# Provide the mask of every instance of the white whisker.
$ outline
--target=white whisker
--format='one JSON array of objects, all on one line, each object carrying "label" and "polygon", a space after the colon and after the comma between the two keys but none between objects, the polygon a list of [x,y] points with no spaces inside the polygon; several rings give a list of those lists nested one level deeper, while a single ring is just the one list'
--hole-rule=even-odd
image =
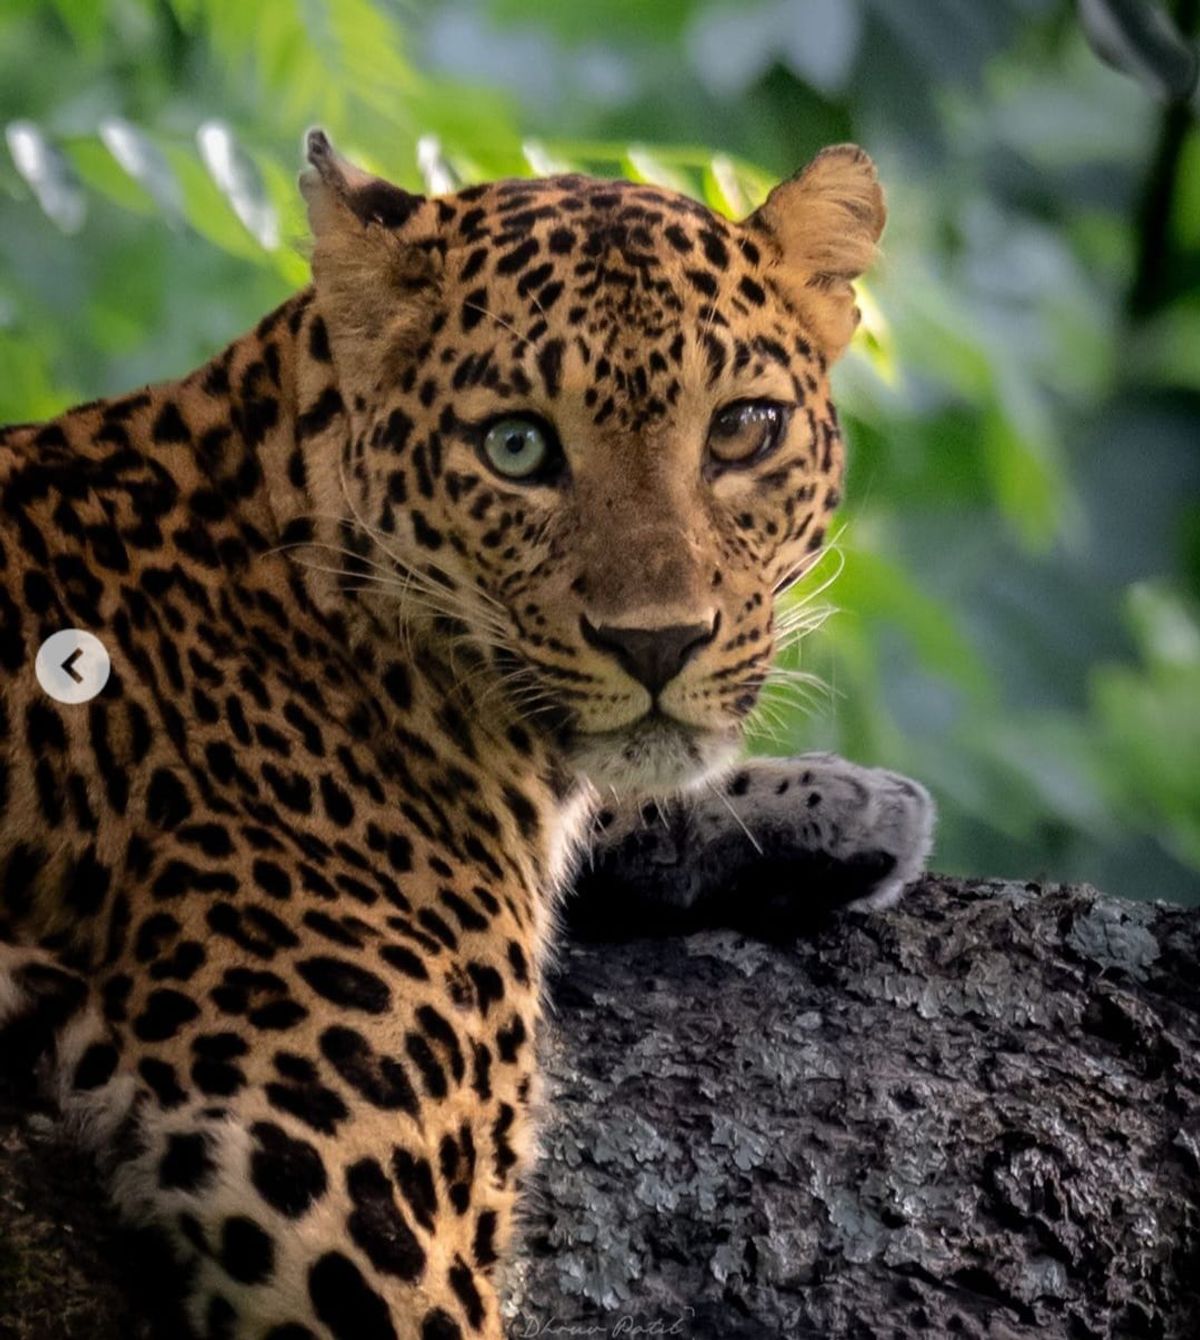
[{"label": "white whisker", "polygon": [[753,847],[760,856],[764,854],[762,846],[754,836],[736,811],[729,799],[714,783],[707,782],[708,789],[719,799],[742,830]]}]

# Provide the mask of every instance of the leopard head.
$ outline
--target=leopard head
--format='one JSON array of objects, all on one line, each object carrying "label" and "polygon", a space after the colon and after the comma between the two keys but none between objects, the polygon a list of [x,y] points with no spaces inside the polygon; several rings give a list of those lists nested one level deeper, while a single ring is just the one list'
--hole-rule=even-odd
[{"label": "leopard head", "polygon": [[552,725],[573,768],[601,787],[652,795],[700,780],[732,759],[773,657],[775,597],[814,561],[839,496],[843,451],[827,378],[859,320],[851,282],[870,265],[886,214],[872,163],[853,145],[826,149],[742,222],[729,222],[690,198],[655,186],[569,175],[475,186],[438,198],[419,197],[350,166],[314,131],[303,185],[310,210],[316,295],[352,425],[341,470],[344,506],[371,542],[370,562],[403,575],[388,597],[441,612],[483,649],[517,708]]}]

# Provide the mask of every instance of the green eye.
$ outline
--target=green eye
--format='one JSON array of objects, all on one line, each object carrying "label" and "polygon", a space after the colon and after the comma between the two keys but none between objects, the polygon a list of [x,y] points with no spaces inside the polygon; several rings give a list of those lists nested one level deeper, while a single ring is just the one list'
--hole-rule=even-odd
[{"label": "green eye", "polygon": [[549,426],[529,417],[510,416],[495,421],[486,429],[482,443],[483,453],[490,465],[502,476],[514,479],[526,479],[539,474],[545,474],[558,450]]}]

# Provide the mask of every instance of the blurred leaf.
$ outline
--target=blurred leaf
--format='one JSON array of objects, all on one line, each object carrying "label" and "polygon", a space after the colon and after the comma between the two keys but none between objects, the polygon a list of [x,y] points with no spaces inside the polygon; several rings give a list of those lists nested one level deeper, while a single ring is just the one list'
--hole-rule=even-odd
[{"label": "blurred leaf", "polygon": [[416,148],[417,161],[426,192],[432,195],[446,194],[455,190],[461,184],[461,180],[444,155],[441,143],[437,135],[423,135],[418,141]]},{"label": "blurred leaf", "polygon": [[1130,592],[1127,612],[1147,663],[1141,671],[1125,665],[1099,666],[1092,675],[1092,702],[1106,746],[1113,756],[1112,782],[1116,790],[1115,801],[1148,828],[1161,830],[1164,842],[1184,861],[1200,870],[1200,624],[1196,611],[1167,589],[1137,585]]},{"label": "blurred leaf", "polygon": [[634,180],[648,183],[687,194],[695,194],[695,186],[680,167],[667,163],[652,150],[640,145],[635,145],[628,148],[621,162],[622,175]]},{"label": "blurred leaf", "polygon": [[992,790],[976,813],[980,818],[1000,819],[1013,835],[1029,839],[1050,814],[1101,842],[1110,835],[1112,822],[1095,740],[1082,722],[1052,712],[1009,712],[999,718],[973,720],[963,731],[964,746],[975,751],[975,767],[1002,770],[1003,800]]},{"label": "blurred leaf", "polygon": [[760,78],[771,65],[779,50],[781,6],[778,2],[711,5],[699,11],[687,34],[687,49],[691,65],[709,90],[718,96],[729,98],[739,95]]},{"label": "blurred leaf", "polygon": [[1140,324],[1129,350],[1131,360],[1125,371],[1150,384],[1200,390],[1200,296],[1189,295],[1164,308]]},{"label": "blurred leaf", "polygon": [[1200,122],[1194,119],[1181,149],[1177,177],[1177,190],[1174,202],[1173,233],[1175,244],[1182,250],[1200,240]]},{"label": "blurred leaf", "polygon": [[302,284],[308,281],[308,265],[301,252],[308,236],[308,227],[301,197],[297,188],[297,175],[294,169],[285,167],[273,158],[259,156],[256,160],[266,195],[278,217],[282,244],[272,255],[275,268],[292,284]]},{"label": "blurred leaf", "polygon": [[986,417],[980,439],[983,460],[994,489],[996,499],[1015,532],[1026,545],[1044,550],[1055,537],[1062,513],[1062,479],[1051,458],[1047,447],[1031,434],[1021,432],[998,404]]},{"label": "blurred leaf", "polygon": [[[1131,156],[1143,154],[1155,120],[1155,107],[1136,84],[1098,62],[1074,26],[1051,68],[1038,68],[1018,55],[1011,61],[999,63],[989,72],[993,98],[983,101],[974,92],[949,94],[956,114],[977,127],[974,133],[1012,148],[1029,162],[1045,167],[1067,164],[1077,170],[1088,163],[1117,165]],[[889,0],[874,0],[885,6]]]},{"label": "blurred leaf", "polygon": [[12,121],[6,127],[5,136],[14,165],[33,192],[45,214],[65,233],[75,233],[82,227],[86,216],[86,200],[77,178],[64,154],[50,141],[36,124],[30,121]]},{"label": "blurred leaf", "polygon": [[967,315],[956,304],[956,297],[939,278],[923,270],[909,271],[902,276],[902,289],[893,277],[894,267],[889,260],[882,273],[882,282],[873,291],[898,332],[904,351],[905,371],[918,370],[963,398],[977,403],[990,401],[993,388],[993,372],[988,353]]},{"label": "blurred leaf", "polygon": [[851,347],[862,354],[881,380],[891,388],[898,384],[900,374],[893,334],[886,317],[874,299],[868,281],[859,280],[855,286],[857,304],[863,316],[853,338]]},{"label": "blurred leaf", "polygon": [[1193,43],[1185,38],[1167,12],[1146,0],[1076,0],[1082,28],[1096,53],[1108,63],[1137,79],[1156,97],[1163,100],[1186,101],[1196,91],[1200,59]]},{"label": "blurred leaf", "polygon": [[986,697],[990,690],[990,677],[984,665],[958,627],[952,614],[939,602],[925,593],[901,570],[881,556],[857,545],[846,548],[844,569],[830,595],[843,612],[839,621],[852,619],[896,626],[910,639],[915,654],[927,668],[947,678],[973,696]]},{"label": "blurred leaf", "polygon": [[699,169],[702,175],[704,197],[712,206],[741,220],[763,203],[776,181],[770,175],[754,165],[724,154],[712,155],[700,154],[691,165]]},{"label": "blurred leaf", "polygon": [[416,81],[400,49],[399,30],[371,0],[328,0],[325,4],[314,3],[304,8],[312,39],[318,51],[333,53],[332,74],[359,97],[391,117],[396,117],[403,105],[404,95],[413,89]]},{"label": "blurred leaf", "polygon": [[160,210],[157,202],[140,183],[120,166],[98,138],[87,136],[69,141],[65,147],[69,159],[85,184],[104,195],[123,208],[140,214],[157,215]]},{"label": "blurred leaf", "polygon": [[640,0],[593,0],[587,4],[546,5],[538,0],[489,0],[488,9],[497,20],[512,23],[536,21],[565,40],[575,42],[608,38],[616,31],[633,38],[640,36],[662,40],[677,36],[694,10],[699,7],[699,0],[657,0],[652,5]]},{"label": "blurred leaf", "polygon": [[0,328],[0,423],[38,420],[59,413],[65,401],[83,398],[76,393],[63,394],[51,381],[46,353],[25,331],[10,332]]},{"label": "blurred leaf", "polygon": [[53,0],[53,8],[79,45],[86,50],[96,50],[100,44],[107,19],[104,6],[95,0]]},{"label": "blurred leaf", "polygon": [[[1139,583],[1130,588],[1126,598],[1127,619],[1145,659],[1151,667],[1164,670],[1200,671],[1200,626],[1195,608],[1190,606],[1177,592],[1161,584]],[[1196,702],[1196,711],[1200,713],[1200,697]]]},{"label": "blurred leaf", "polygon": [[211,177],[244,226],[263,248],[269,251],[278,247],[280,239],[277,213],[265,193],[260,175],[252,159],[245,153],[228,125],[218,120],[210,120],[201,124],[196,133],[200,155]]},{"label": "blurred leaf", "polygon": [[539,177],[562,174],[576,170],[566,159],[557,157],[548,150],[542,141],[534,139],[526,139],[522,145],[522,152],[531,173]]},{"label": "blurred leaf", "polygon": [[162,160],[170,172],[178,202],[177,209],[194,231],[216,246],[232,254],[262,265],[270,263],[261,244],[249,234],[235,212],[227,195],[222,191],[190,146],[169,145],[162,153]]},{"label": "blurred leaf", "polygon": [[99,132],[101,140],[118,164],[157,204],[170,222],[180,219],[184,212],[183,194],[167,157],[145,132],[122,118],[109,116],[100,123]]},{"label": "blurred leaf", "polygon": [[703,200],[712,208],[729,217],[740,220],[750,213],[751,208],[735,166],[727,155],[717,153],[703,170],[702,179]]},{"label": "blurred leaf", "polygon": [[825,94],[836,94],[845,88],[858,54],[864,18],[861,0],[785,0],[779,14],[780,47],[793,71],[803,80]]},{"label": "blurred leaf", "polygon": [[871,7],[878,19],[886,24],[897,44],[906,49],[924,66],[929,76],[945,83],[973,83],[979,78],[989,51],[1001,40],[1003,28],[1011,19],[1006,6],[996,3],[983,6],[962,3],[958,0],[871,0]]}]

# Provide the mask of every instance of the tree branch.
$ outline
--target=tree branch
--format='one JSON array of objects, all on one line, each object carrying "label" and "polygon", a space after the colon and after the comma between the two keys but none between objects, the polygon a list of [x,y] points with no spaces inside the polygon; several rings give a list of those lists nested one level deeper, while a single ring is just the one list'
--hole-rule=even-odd
[{"label": "tree branch", "polygon": [[[930,880],[891,913],[846,916],[796,946],[775,947],[729,932],[564,948],[546,1067],[552,1093],[522,1251],[510,1272],[512,1334],[720,1337],[950,1335],[991,1340],[1147,1336],[1184,1340],[1200,1330],[1200,910],[1111,900],[1089,888]],[[179,1340],[168,1322],[154,1330],[139,1307],[149,1277],[142,1241],[115,1233],[78,1161],[64,1160],[47,1123],[10,1113],[0,1129],[0,1340]]]}]

